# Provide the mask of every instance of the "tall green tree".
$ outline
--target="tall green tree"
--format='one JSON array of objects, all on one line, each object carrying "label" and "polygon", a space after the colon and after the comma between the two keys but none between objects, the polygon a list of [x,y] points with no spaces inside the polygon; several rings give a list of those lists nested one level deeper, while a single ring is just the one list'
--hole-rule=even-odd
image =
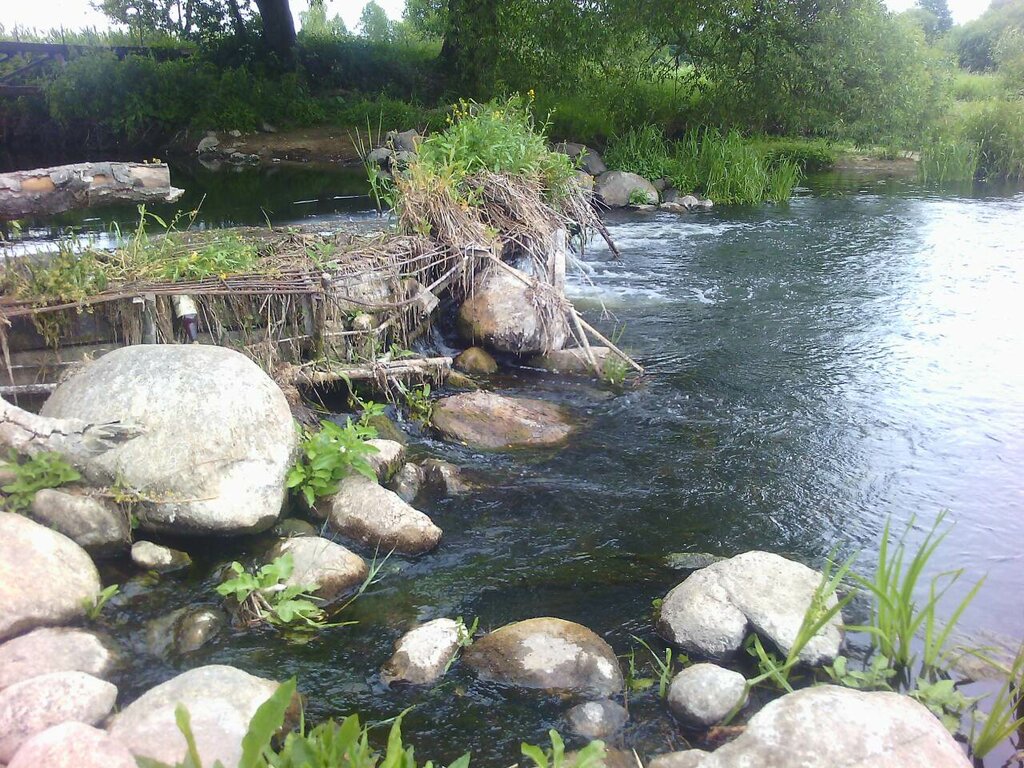
[{"label": "tall green tree", "polygon": [[495,75],[498,51],[502,42],[499,27],[499,0],[448,0],[443,42],[440,60],[443,72],[450,87],[461,95],[484,100],[493,94],[496,83]]},{"label": "tall green tree", "polygon": [[364,7],[360,17],[358,28],[361,35],[374,42],[389,42],[393,36],[393,25],[383,8],[374,0],[370,0]]},{"label": "tall green tree", "polygon": [[950,30],[953,26],[953,20],[951,12],[948,6],[947,0],[918,0],[917,6],[935,17],[935,30],[936,36],[940,36]]}]

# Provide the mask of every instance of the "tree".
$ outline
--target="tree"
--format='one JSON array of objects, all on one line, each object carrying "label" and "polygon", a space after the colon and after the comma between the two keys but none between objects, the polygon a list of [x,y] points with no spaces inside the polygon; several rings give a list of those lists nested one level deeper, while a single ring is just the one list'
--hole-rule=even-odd
[{"label": "tree", "polygon": [[492,96],[495,83],[496,50],[500,40],[498,22],[498,0],[448,0],[447,16],[440,61],[449,86],[463,96],[480,99]]},{"label": "tree", "polygon": [[948,32],[953,26],[953,21],[951,13],[946,0],[917,0],[917,7],[931,14],[934,18],[934,28],[930,31],[929,38],[934,39]]},{"label": "tree", "polygon": [[327,18],[324,0],[311,0],[309,10],[305,12],[300,12],[300,19],[301,29],[304,34],[314,36],[340,38],[348,35],[348,30],[342,18],[336,15],[329,19]]},{"label": "tree", "polygon": [[296,32],[288,0],[255,0],[260,13],[264,41],[270,50],[276,54],[283,60],[291,60],[296,39]]},{"label": "tree", "polygon": [[388,42],[392,39],[393,33],[392,24],[383,8],[374,0],[371,0],[364,7],[360,17],[359,26],[360,34],[373,42]]}]

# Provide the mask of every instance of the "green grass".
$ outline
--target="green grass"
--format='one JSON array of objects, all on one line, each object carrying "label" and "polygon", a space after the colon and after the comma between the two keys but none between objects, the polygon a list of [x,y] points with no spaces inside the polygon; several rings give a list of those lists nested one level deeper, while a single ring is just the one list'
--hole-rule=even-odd
[{"label": "green grass", "polygon": [[966,139],[948,138],[937,138],[925,145],[921,153],[921,158],[918,168],[922,182],[926,184],[940,184],[950,182],[972,181],[977,173],[979,161],[979,148],[977,144]]},{"label": "green grass", "polygon": [[977,73],[964,70],[958,70],[953,77],[952,88],[952,97],[958,101],[970,102],[985,101],[1002,98],[1005,94],[1005,82],[999,74],[993,73]]}]

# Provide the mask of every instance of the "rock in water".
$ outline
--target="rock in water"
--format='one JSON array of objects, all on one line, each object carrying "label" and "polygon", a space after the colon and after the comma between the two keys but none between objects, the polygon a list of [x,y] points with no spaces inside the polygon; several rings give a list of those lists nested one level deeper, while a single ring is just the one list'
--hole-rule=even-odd
[{"label": "rock in water", "polygon": [[180,703],[188,709],[197,746],[203,765],[211,765],[218,760],[226,766],[237,765],[241,756],[241,741],[255,712],[277,689],[279,683],[254,676],[229,666],[211,665],[189,670],[151,689],[114,716],[108,730],[115,739],[124,744],[136,757],[147,757],[174,766],[185,757],[186,743],[175,723],[175,708]]},{"label": "rock in water", "polygon": [[470,392],[443,398],[435,402],[432,417],[432,425],[446,437],[475,447],[490,449],[544,447],[560,444],[568,438],[573,429],[564,410],[557,405],[534,399],[508,397],[486,392]]},{"label": "rock in water", "polygon": [[587,702],[573,707],[566,715],[571,731],[587,739],[606,739],[612,736],[624,727],[628,718],[626,710],[620,705],[608,699],[597,701]]},{"label": "rock in water", "polygon": [[[567,349],[556,350],[544,355],[536,356],[529,361],[530,365],[550,372],[575,375],[594,375],[595,372],[589,361],[583,348],[571,348]],[[598,367],[598,374],[603,374],[605,363],[612,351],[608,348],[601,346],[591,346],[591,350]]]},{"label": "rock in water", "polygon": [[93,600],[101,589],[100,579],[94,563],[83,549],[69,538],[18,514],[0,511],[0,641],[37,627],[71,622],[85,615],[85,605]]},{"label": "rock in water", "polygon": [[41,628],[12,639],[0,645],[0,689],[30,678],[58,671],[80,671],[101,679],[108,679],[121,661],[120,651],[111,640],[90,631],[76,628]]},{"label": "rock in water", "polygon": [[375,453],[366,455],[367,461],[377,476],[379,482],[386,482],[397,472],[404,462],[405,454],[405,446],[397,441],[382,439],[371,439],[366,443],[376,449]]},{"label": "rock in water", "polygon": [[190,534],[237,534],[261,531],[273,525],[281,510],[296,435],[289,406],[279,387],[258,366],[242,354],[223,347],[199,345],[136,345],[113,350],[60,385],[42,408],[43,415],[102,423],[121,420],[142,426],[144,434],[96,457],[95,464],[111,478],[116,477],[151,500],[136,506],[141,530]]},{"label": "rock in water", "polygon": [[889,692],[864,692],[828,685],[797,690],[772,702],[751,718],[743,732],[735,739],[711,753],[688,751],[664,755],[651,762],[652,768],[746,768],[750,766],[800,766],[804,768],[834,768],[838,766],[891,768],[970,768],[970,763],[962,750],[940,721],[921,704],[908,697]]},{"label": "rock in water", "polygon": [[485,350],[479,347],[469,347],[454,358],[453,364],[456,369],[471,374],[490,374],[498,371],[498,365],[494,358]]},{"label": "rock in water", "polygon": [[396,644],[393,654],[383,669],[382,676],[386,684],[401,682],[420,685],[433,683],[442,676],[460,648],[460,635],[458,622],[450,619],[442,618],[418,626],[401,637]]},{"label": "rock in water", "polygon": [[659,193],[650,181],[636,174],[622,171],[608,171],[597,177],[595,193],[604,205],[613,208],[621,208],[637,202],[641,199],[645,200],[646,204],[656,205],[659,200]]},{"label": "rock in water", "polygon": [[131,559],[136,566],[144,570],[165,573],[183,569],[191,566],[191,558],[187,553],[147,541],[136,541],[131,548]]},{"label": "rock in water", "polygon": [[267,559],[271,560],[289,553],[293,560],[293,570],[291,576],[283,582],[289,586],[304,584],[313,585],[315,596],[331,602],[362,582],[367,576],[368,568],[363,558],[341,545],[320,537],[301,537],[281,540],[268,552]]},{"label": "rock in water", "polygon": [[605,641],[584,626],[557,618],[535,618],[507,625],[474,642],[463,655],[464,661],[485,679],[523,687],[560,692],[569,692],[597,698],[606,697],[622,691],[623,677],[614,653]]},{"label": "rock in water", "polygon": [[7,768],[137,768],[137,763],[128,749],[113,739],[104,731],[83,723],[70,721],[46,729],[24,742]]},{"label": "rock in water", "polygon": [[392,479],[389,487],[404,501],[411,504],[418,495],[423,485],[425,474],[423,469],[418,465],[410,463],[405,463]]},{"label": "rock in water", "polygon": [[442,532],[425,514],[413,508],[392,491],[361,475],[353,474],[343,479],[336,494],[318,502],[314,512],[327,517],[332,528],[362,544],[386,552],[392,549],[402,554],[417,555],[434,548],[440,540]]},{"label": "rock in water", "polygon": [[742,674],[708,663],[702,663],[685,668],[673,678],[668,693],[669,707],[682,722],[692,727],[709,727],[722,721],[728,714],[742,705],[746,697],[746,683]]},{"label": "rock in water", "polygon": [[431,458],[420,462],[425,481],[437,491],[446,496],[458,496],[470,493],[473,489],[472,485],[463,478],[461,469],[457,466],[441,459]]},{"label": "rock in water", "polygon": [[50,673],[19,682],[0,691],[0,763],[8,763],[24,742],[36,734],[62,722],[77,721],[92,725],[98,723],[112,711],[117,695],[117,688],[110,683],[76,671]]},{"label": "rock in water", "polygon": [[[785,655],[790,651],[822,578],[821,574],[801,564],[771,553],[752,551],[719,562],[697,571],[668,593],[661,607],[658,630],[662,637],[688,652],[711,658],[722,658],[739,650],[751,628],[770,641]],[[842,617],[837,613],[805,646],[798,656],[802,662],[811,665],[828,664],[837,656],[842,639],[841,630]],[[837,604],[834,593],[826,600],[829,607]]]},{"label": "rock in water", "polygon": [[[563,311],[554,297],[540,297],[536,295],[536,289],[505,269],[491,266],[476,278],[472,293],[463,303],[458,314],[458,328],[461,335],[470,342],[480,342],[498,351],[520,354],[534,354],[561,348],[569,337],[569,331]],[[542,305],[548,309],[537,308]]]},{"label": "rock in water", "polygon": [[114,504],[98,498],[70,493],[56,489],[44,488],[37,492],[31,504],[30,514],[34,519],[67,536],[95,556],[113,555],[126,551],[130,545],[131,534],[128,516]]}]

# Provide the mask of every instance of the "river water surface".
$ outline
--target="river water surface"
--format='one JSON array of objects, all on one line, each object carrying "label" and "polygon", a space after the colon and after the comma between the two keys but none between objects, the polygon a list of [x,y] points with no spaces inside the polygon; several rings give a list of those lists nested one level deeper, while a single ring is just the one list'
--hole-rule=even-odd
[{"label": "river water surface", "polygon": [[[622,261],[595,244],[587,253],[569,291],[589,319],[617,337],[648,369],[644,379],[622,391],[520,369],[493,381],[494,388],[567,403],[582,426],[568,447],[551,453],[482,454],[415,435],[413,453],[439,455],[466,467],[482,485],[478,493],[459,499],[421,499],[420,505],[446,532],[439,550],[414,561],[391,559],[378,582],[348,612],[359,624],[327,630],[305,646],[254,633],[224,636],[186,661],[149,662],[124,689],[130,695],[198,663],[230,663],[271,678],[297,674],[314,720],[358,710],[371,720],[385,719],[410,706],[405,729],[420,757],[446,761],[471,748],[479,766],[506,766],[516,759],[520,739],[541,742],[549,726],[564,729],[565,702],[482,684],[458,663],[435,689],[387,691],[377,677],[395,639],[416,622],[443,616],[478,618],[482,630],[532,616],[552,615],[581,622],[605,637],[619,655],[653,638],[651,604],[682,578],[662,564],[666,554],[685,551],[730,555],[760,547],[818,566],[832,552],[857,556],[857,569],[868,574],[887,520],[900,532],[916,518],[909,540],[918,542],[943,510],[954,527],[936,556],[935,570],[965,569],[960,595],[980,577],[988,580],[960,624],[972,636],[1024,639],[1024,196],[1015,190],[926,191],[907,181],[879,178],[823,176],[811,180],[788,205],[716,209],[702,214],[618,213],[607,216]],[[211,224],[262,221],[261,206],[274,221],[366,219],[368,202],[344,182],[320,179],[307,195],[299,182],[274,196],[274,178],[224,200],[210,195]],[[142,647],[136,621],[189,601],[212,602],[214,575],[202,567],[184,581],[168,578],[145,600],[127,587],[118,623]],[[624,744],[650,755],[686,744],[653,694],[634,695]],[[217,544],[198,559],[209,565],[253,551]],[[650,673],[644,650],[636,659]]]}]

